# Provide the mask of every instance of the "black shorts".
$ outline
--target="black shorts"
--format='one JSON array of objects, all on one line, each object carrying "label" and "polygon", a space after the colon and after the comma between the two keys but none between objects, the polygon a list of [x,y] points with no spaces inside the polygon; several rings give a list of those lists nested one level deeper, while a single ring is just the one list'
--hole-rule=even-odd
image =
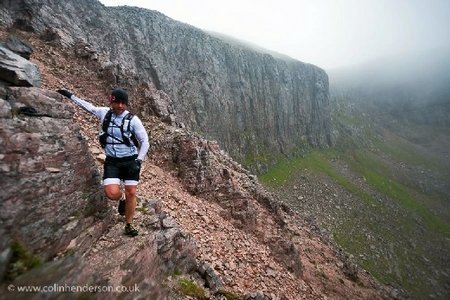
[{"label": "black shorts", "polygon": [[107,157],[104,164],[103,185],[118,184],[122,181],[127,185],[137,185],[139,181],[140,175],[140,165],[136,160],[137,156],[129,156],[131,157],[117,158],[111,157]]}]

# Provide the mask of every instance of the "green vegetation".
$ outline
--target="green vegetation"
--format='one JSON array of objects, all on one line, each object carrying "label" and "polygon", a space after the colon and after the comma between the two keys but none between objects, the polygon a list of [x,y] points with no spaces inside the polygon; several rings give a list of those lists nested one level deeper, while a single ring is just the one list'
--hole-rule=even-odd
[{"label": "green vegetation", "polygon": [[243,165],[246,167],[249,167],[257,165],[261,163],[264,164],[268,164],[270,160],[269,156],[265,153],[257,154],[247,153],[244,159]]},{"label": "green vegetation", "polygon": [[[256,152],[246,152],[245,156],[242,163],[243,166],[248,169],[252,169],[257,166],[261,165],[266,166],[273,164],[273,162],[277,161],[281,158],[280,157],[275,155],[270,151],[263,145],[261,144],[257,144],[257,147],[258,151]],[[250,139],[248,139],[247,143],[250,144],[255,144],[256,142]],[[243,137],[240,139],[245,140]]]},{"label": "green vegetation", "polygon": [[[389,271],[388,271],[393,264],[388,256],[384,255],[375,258],[371,256],[373,251],[371,248],[376,243],[369,239],[365,233],[360,229],[371,227],[370,221],[366,220],[364,225],[364,216],[350,218],[345,221],[338,229],[333,232],[334,239],[339,245],[349,253],[352,253],[355,257],[359,258],[359,264],[381,282],[386,284],[398,281],[397,280],[396,276]],[[374,228],[370,232],[379,236],[385,241],[391,241],[395,240],[395,236],[380,228]],[[403,258],[400,255],[399,257],[400,261]],[[400,265],[405,262],[399,262]]]},{"label": "green vegetation", "polygon": [[[200,286],[193,280],[183,275],[179,271],[175,270],[172,274],[168,275],[168,278],[172,278],[175,284],[175,288],[180,295],[191,297],[199,300],[207,299],[206,293],[204,288]],[[240,300],[243,298],[238,295],[232,292],[226,290],[222,288],[217,291],[217,294],[223,296],[227,300]],[[168,285],[168,281],[162,284],[167,287]]]},{"label": "green vegetation", "polygon": [[354,159],[348,159],[347,161],[353,168],[356,171],[364,177],[370,185],[385,195],[393,199],[405,209],[411,213],[415,213],[420,216],[432,231],[439,232],[450,238],[450,226],[438,217],[432,214],[427,207],[416,200],[413,192],[410,192],[410,189],[403,184],[397,181],[394,177],[389,175],[389,170],[375,158],[373,154],[367,151],[357,150],[352,157]]},{"label": "green vegetation", "polygon": [[184,278],[180,277],[178,281],[180,292],[184,295],[188,296],[193,297],[200,300],[206,299],[205,293],[204,289],[199,286],[194,281]]},{"label": "green vegetation", "polygon": [[[331,231],[337,243],[349,253],[353,254],[359,264],[381,282],[387,284],[400,285],[415,298],[427,298],[436,292],[436,287],[429,283],[438,281],[437,285],[443,286],[447,278],[436,273],[436,268],[442,269],[442,255],[449,254],[450,228],[445,191],[431,188],[428,184],[426,191],[418,185],[418,180],[426,178],[427,174],[433,174],[443,186],[450,185],[450,170],[439,159],[429,154],[426,147],[446,136],[448,143],[449,129],[438,129],[422,126],[417,131],[409,125],[396,123],[393,130],[363,119],[358,113],[353,116],[342,114],[335,114],[334,119],[342,130],[335,148],[323,150],[312,150],[300,157],[280,160],[264,174],[259,176],[260,182],[273,190],[281,189],[301,180],[308,181],[310,177],[303,174],[313,174],[319,178],[324,176],[330,178],[361,201],[359,210],[340,211],[341,217],[338,223],[324,225]],[[348,166],[353,174],[363,180],[363,185],[353,182],[334,165],[335,160]]]},{"label": "green vegetation", "polygon": [[6,280],[11,281],[20,275],[33,268],[38,266],[42,263],[40,258],[30,253],[22,244],[17,241],[14,241],[11,246],[12,256],[7,269],[5,277]]},{"label": "green vegetation", "polygon": [[307,154],[303,157],[289,160],[285,159],[281,161],[266,173],[259,177],[260,180],[264,185],[274,187],[281,186],[289,182],[297,172],[303,169],[307,169],[316,172],[324,174],[332,178],[347,190],[355,194],[368,203],[376,204],[376,203],[371,196],[363,191],[343,176],[338,173],[331,165],[330,158],[336,156],[335,152],[331,150],[325,151],[313,151]]},{"label": "green vegetation", "polygon": [[240,300],[243,298],[231,292],[227,291],[223,289],[220,289],[218,292],[218,293],[226,298],[226,300]]}]

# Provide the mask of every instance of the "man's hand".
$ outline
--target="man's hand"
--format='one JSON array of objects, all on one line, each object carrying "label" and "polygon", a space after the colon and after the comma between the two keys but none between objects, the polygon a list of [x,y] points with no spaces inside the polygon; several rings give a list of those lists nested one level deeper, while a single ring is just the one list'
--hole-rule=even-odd
[{"label": "man's hand", "polygon": [[64,89],[60,89],[58,90],[57,91],[57,92],[66,97],[70,99],[73,94],[73,93],[70,92]]}]

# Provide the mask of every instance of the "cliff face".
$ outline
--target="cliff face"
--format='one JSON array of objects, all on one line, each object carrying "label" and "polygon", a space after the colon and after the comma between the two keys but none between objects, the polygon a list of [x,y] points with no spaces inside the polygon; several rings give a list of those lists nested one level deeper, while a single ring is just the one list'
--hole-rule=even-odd
[{"label": "cliff face", "polygon": [[[55,100],[59,96],[55,92],[47,91],[36,88],[12,87],[7,89],[0,87],[0,104],[2,108],[0,137],[3,147],[0,164],[2,180],[0,186],[3,192],[1,199],[1,232],[3,237],[0,246],[1,251],[5,250],[13,239],[25,241],[31,249],[46,258],[53,256],[68,244],[72,238],[78,235],[80,231],[91,224],[96,214],[101,215],[106,206],[97,184],[99,177],[93,160],[85,159],[87,145],[80,135],[72,134],[79,129],[73,125],[71,118],[72,108],[68,105]],[[47,114],[47,118],[33,118],[19,112],[18,118],[12,118],[10,111],[15,109],[15,103],[23,107],[32,107]],[[56,206],[60,213],[52,215]]]},{"label": "cliff face", "polygon": [[189,128],[211,138],[217,139],[225,150],[240,161],[255,165],[259,162],[266,164],[279,153],[286,154],[308,145],[323,146],[331,143],[328,86],[328,78],[325,72],[318,67],[293,60],[285,60],[216,38],[192,26],[175,21],[157,12],[133,7],[105,7],[97,1],[67,1],[63,4],[58,1],[27,1],[23,0],[2,8],[6,23],[19,25],[24,29],[42,33],[59,35],[63,43],[69,46],[81,40],[91,45],[99,52],[107,55],[119,75],[115,80],[125,86],[133,82],[150,82],[167,93],[172,100],[179,120]]}]

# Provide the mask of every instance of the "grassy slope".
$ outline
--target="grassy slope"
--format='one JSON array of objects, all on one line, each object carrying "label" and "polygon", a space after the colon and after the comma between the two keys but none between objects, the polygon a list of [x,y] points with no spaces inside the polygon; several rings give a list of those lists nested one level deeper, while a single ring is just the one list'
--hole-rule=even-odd
[{"label": "grassy slope", "polygon": [[[450,138],[450,129],[419,126],[411,129],[411,124],[395,124],[395,133],[386,126],[386,120],[382,120],[383,126],[377,125],[362,118],[341,114],[334,117],[341,129],[352,128],[352,130],[340,130],[341,134],[336,148],[320,151],[314,151],[301,158],[283,161],[260,177],[262,183],[274,189],[289,185],[304,169],[327,176],[362,202],[364,207],[357,213],[350,212],[344,213],[341,220],[335,224],[327,224],[336,241],[347,251],[355,256],[361,265],[383,283],[403,286],[414,298],[427,298],[433,294],[439,296],[448,295],[448,289],[445,285],[449,278],[442,274],[448,271],[448,257],[450,257],[450,242],[449,198],[450,174],[447,162],[441,160],[442,156],[432,156],[426,150],[427,146],[440,142],[439,138]],[[369,189],[362,187],[343,174],[332,162],[337,159],[349,166],[352,172],[367,183]],[[434,178],[434,182],[426,182],[430,177]]]}]

